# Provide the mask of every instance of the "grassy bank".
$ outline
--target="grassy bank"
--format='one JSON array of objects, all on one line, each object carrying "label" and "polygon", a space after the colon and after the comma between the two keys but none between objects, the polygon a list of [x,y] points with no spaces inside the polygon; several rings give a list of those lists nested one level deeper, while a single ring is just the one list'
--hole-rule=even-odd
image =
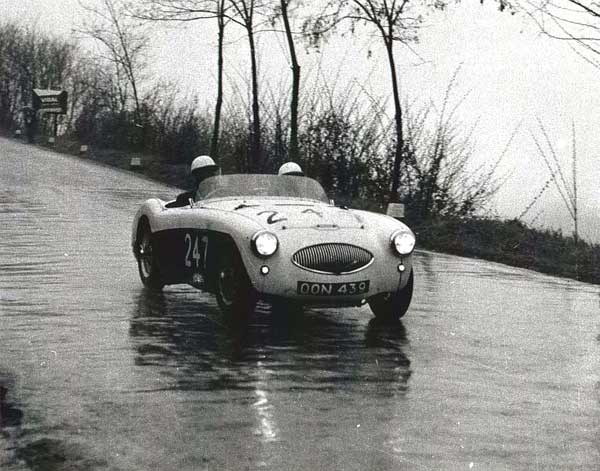
[{"label": "grassy bank", "polygon": [[600,246],[580,240],[576,242],[573,237],[567,237],[559,231],[532,229],[517,220],[507,220],[472,218],[466,220],[440,219],[423,222],[413,227],[418,232],[418,242],[420,247],[452,254],[489,260],[559,276],[571,278],[591,283],[600,284]]},{"label": "grassy bank", "polygon": [[[565,236],[559,231],[541,230],[530,228],[520,221],[477,218],[467,219],[436,219],[419,222],[406,221],[417,234],[418,246],[425,249],[457,255],[484,259],[533,270],[548,274],[571,278],[591,283],[600,284],[600,245],[580,240],[576,242],[572,237]],[[58,138],[54,150],[127,170],[132,170],[156,181],[181,188],[188,188],[191,184],[187,165],[164,162],[153,157],[103,149],[91,149],[84,155],[80,155],[80,147],[78,143]],[[131,169],[131,157],[139,157],[141,161],[141,168]],[[361,205],[374,209],[377,205],[368,205],[363,201]]]},{"label": "grassy bank", "polygon": [[[87,152],[82,153],[80,143],[76,141],[62,137],[58,137],[54,145],[46,144],[47,139],[38,138],[36,144],[60,153],[69,154],[85,160],[93,161],[118,168],[131,171],[145,176],[153,180],[173,186],[186,189],[194,183],[189,174],[189,165],[181,163],[175,164],[161,160],[155,156],[110,149],[105,149],[89,146]],[[132,158],[139,158],[142,166],[134,168],[131,164]]]}]

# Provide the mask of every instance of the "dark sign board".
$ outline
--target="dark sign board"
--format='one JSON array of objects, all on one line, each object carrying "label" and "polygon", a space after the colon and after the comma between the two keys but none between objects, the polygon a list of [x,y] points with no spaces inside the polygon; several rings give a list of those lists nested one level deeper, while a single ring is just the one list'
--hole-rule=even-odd
[{"label": "dark sign board", "polygon": [[67,92],[63,90],[33,89],[33,107],[35,111],[41,111],[47,113],[66,114],[67,110]]}]

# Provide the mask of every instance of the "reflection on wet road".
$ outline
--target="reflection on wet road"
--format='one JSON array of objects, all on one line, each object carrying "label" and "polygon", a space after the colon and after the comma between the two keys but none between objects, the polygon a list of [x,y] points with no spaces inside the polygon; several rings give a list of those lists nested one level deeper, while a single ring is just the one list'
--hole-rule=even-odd
[{"label": "reflection on wet road", "polygon": [[383,325],[374,322],[368,308],[287,312],[261,305],[247,325],[223,320],[213,298],[188,287],[170,287],[160,294],[142,289],[129,245],[130,222],[139,204],[148,196],[173,196],[177,191],[124,173],[0,139],[0,468],[10,470],[161,470],[450,469],[522,470],[541,469],[599,469],[600,324],[597,320],[600,297],[596,287],[484,262],[428,253],[417,254],[415,303],[401,324]]}]

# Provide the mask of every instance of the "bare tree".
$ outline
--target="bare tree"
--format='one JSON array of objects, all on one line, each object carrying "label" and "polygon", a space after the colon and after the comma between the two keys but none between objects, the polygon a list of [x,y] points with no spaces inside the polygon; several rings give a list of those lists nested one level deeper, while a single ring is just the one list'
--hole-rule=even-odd
[{"label": "bare tree", "polygon": [[550,173],[550,177],[541,190],[521,214],[518,218],[522,218],[533,206],[552,182],[557,190],[567,210],[573,221],[574,228],[573,235],[575,242],[579,241],[578,216],[577,177],[577,163],[576,140],[575,125],[572,121],[572,140],[571,144],[572,174],[572,181],[570,185],[561,165],[559,157],[554,147],[547,131],[540,119],[538,117],[538,124],[542,139],[538,137],[533,133],[531,134],[539,153]]},{"label": "bare tree", "polygon": [[504,149],[491,165],[485,163],[476,168],[473,164],[475,146],[476,124],[469,126],[459,120],[458,111],[468,94],[453,100],[453,94],[459,69],[458,68],[446,90],[440,106],[436,106],[432,103],[424,107],[417,107],[413,104],[405,105],[406,112],[406,138],[407,144],[406,157],[403,162],[402,183],[401,193],[408,201],[409,216],[414,220],[426,220],[434,216],[468,217],[482,210],[502,184],[496,174],[499,166],[515,136],[519,127],[515,128]]},{"label": "bare tree", "polygon": [[523,0],[522,7],[537,24],[544,33],[553,38],[571,43],[575,46],[574,50],[585,60],[596,68],[600,68],[600,3],[595,0]]},{"label": "bare tree", "polygon": [[398,43],[408,47],[418,39],[418,32],[423,20],[423,16],[432,8],[444,8],[446,3],[444,0],[433,2],[422,0],[411,1],[407,0],[329,0],[323,10],[317,15],[313,16],[306,26],[306,31],[310,33],[315,41],[319,41],[321,37],[345,20],[350,21],[352,25],[352,33],[358,25],[370,27],[383,44],[385,48],[390,74],[395,117],[395,131],[396,141],[391,182],[390,198],[394,201],[399,197],[400,172],[406,149],[405,145],[403,109],[400,96],[398,70],[396,62],[394,45]]},{"label": "bare tree", "polygon": [[229,20],[227,13],[230,6],[227,0],[143,0],[141,1],[130,2],[129,11],[136,17],[144,20],[157,21],[167,21],[185,22],[205,20],[216,20],[217,24],[217,89],[213,121],[213,125],[210,149],[210,155],[218,159],[219,155],[219,141],[223,100],[224,41],[225,37],[225,28]]},{"label": "bare tree", "polygon": [[252,172],[261,171],[263,166],[262,158],[260,112],[259,96],[258,73],[256,40],[257,24],[257,17],[264,5],[262,0],[229,0],[232,7],[232,14],[230,18],[237,24],[245,29],[248,41],[250,57],[251,70],[252,110],[250,151],[249,160],[249,170]]},{"label": "bare tree", "polygon": [[[294,3],[294,0],[279,0],[274,10],[274,19],[281,17],[288,47],[292,74],[292,81],[290,107],[290,129],[289,152],[289,159],[293,161],[299,161],[298,130],[299,100],[300,90],[301,68],[297,58],[296,47],[294,38],[295,34],[291,26],[290,6]],[[296,0],[297,5],[299,0]]]},{"label": "bare tree", "polygon": [[144,66],[144,54],[149,40],[140,25],[131,21],[126,14],[125,5],[119,0],[101,0],[100,6],[82,3],[82,7],[91,14],[91,20],[85,22],[79,31],[100,43],[105,48],[107,55],[103,57],[113,65],[118,82],[124,84],[119,86],[119,95],[124,109],[127,101],[127,87],[131,87],[134,104],[135,122],[139,123],[141,119],[141,102],[139,86],[140,74]]},{"label": "bare tree", "polygon": [[15,24],[5,24],[0,27],[0,126],[7,127],[11,127],[15,121],[16,115],[15,111],[18,105],[17,88],[15,85],[17,80],[16,68],[14,66],[13,55],[12,51],[19,47],[21,34],[18,28]]},{"label": "bare tree", "polygon": [[66,118],[66,131],[74,130],[76,119],[80,117],[82,112],[85,110],[92,121],[97,113],[111,101],[106,97],[110,84],[110,77],[105,71],[105,64],[93,57],[84,56],[79,49],[79,53],[75,59],[67,85],[69,93],[69,107]]}]

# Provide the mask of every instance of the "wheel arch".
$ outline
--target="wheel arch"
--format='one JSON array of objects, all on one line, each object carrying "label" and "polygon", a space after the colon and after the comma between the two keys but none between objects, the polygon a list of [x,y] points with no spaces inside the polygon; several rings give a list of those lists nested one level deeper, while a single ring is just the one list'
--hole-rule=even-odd
[{"label": "wheel arch", "polygon": [[216,231],[212,232],[211,241],[212,245],[216,249],[208,251],[206,263],[207,283],[206,287],[208,291],[213,292],[215,291],[216,282],[218,274],[218,270],[221,254],[225,251],[238,258],[247,276],[248,276],[248,270],[242,256],[238,244],[230,234]]},{"label": "wheel arch", "polygon": [[144,218],[150,228],[151,232],[154,232],[154,225],[153,221],[154,219],[161,209],[164,202],[156,198],[152,198],[145,201],[135,214],[131,228],[131,243],[134,254],[136,249],[136,245],[138,241],[139,231],[141,226],[140,223]]}]

